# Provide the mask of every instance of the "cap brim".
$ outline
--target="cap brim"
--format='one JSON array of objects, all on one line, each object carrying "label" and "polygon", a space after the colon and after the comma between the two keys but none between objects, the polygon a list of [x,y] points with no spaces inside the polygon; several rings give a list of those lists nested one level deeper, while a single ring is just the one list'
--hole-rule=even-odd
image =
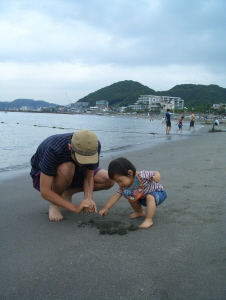
[{"label": "cap brim", "polygon": [[78,163],[81,164],[94,164],[98,163],[99,159],[99,155],[98,150],[94,155],[90,156],[83,156],[76,153],[75,152],[75,157]]}]

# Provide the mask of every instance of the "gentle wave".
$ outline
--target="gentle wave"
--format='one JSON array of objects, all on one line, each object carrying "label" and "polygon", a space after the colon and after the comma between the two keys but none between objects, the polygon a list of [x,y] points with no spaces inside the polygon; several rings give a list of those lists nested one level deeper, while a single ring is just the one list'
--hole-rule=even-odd
[{"label": "gentle wave", "polygon": [[102,153],[120,151],[118,150],[132,149],[134,146],[147,144],[155,140],[155,145],[166,139],[165,134],[165,125],[162,125],[162,120],[155,120],[150,122],[148,118],[143,118],[120,116],[111,117],[110,115],[106,116],[92,115],[75,115],[42,113],[10,112],[6,113],[0,112],[0,172],[5,171],[24,168],[30,166],[30,158],[35,152],[39,144],[50,135],[67,132],[74,132],[81,129],[88,129],[92,130],[97,134],[102,146]]}]

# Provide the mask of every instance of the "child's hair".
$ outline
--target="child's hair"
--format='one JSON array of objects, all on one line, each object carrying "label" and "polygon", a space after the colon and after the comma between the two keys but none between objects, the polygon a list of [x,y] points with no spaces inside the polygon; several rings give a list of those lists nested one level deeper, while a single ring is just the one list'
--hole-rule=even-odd
[{"label": "child's hair", "polygon": [[184,117],[185,116],[180,117],[183,119]]},{"label": "child's hair", "polygon": [[108,169],[108,175],[111,180],[114,180],[114,177],[117,173],[117,175],[128,176],[128,170],[132,170],[133,172],[133,174],[134,178],[136,173],[136,169],[135,167],[130,161],[123,157],[120,157],[110,162]]}]

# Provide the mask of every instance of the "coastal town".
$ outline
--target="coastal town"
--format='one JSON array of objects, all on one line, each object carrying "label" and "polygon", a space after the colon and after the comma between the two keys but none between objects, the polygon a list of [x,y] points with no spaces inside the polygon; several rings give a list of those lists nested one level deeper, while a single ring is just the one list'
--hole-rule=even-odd
[{"label": "coastal town", "polygon": [[[216,103],[201,110],[197,111],[193,108],[189,108],[185,106],[185,101],[179,97],[166,96],[148,95],[141,95],[134,104],[126,106],[110,106],[109,101],[103,100],[96,101],[95,106],[90,106],[90,102],[79,102],[71,103],[68,105],[63,106],[61,105],[53,105],[34,107],[33,100],[26,100],[31,102],[31,104],[25,105],[21,104],[20,107],[16,102],[14,107],[6,107],[0,110],[7,111],[40,112],[59,113],[67,113],[78,114],[82,113],[103,115],[110,114],[140,114],[153,115],[157,116],[165,113],[168,108],[172,114],[188,114],[192,111],[195,111],[196,113],[206,117],[219,115],[219,117],[224,118],[226,115],[226,103]],[[16,99],[14,102],[18,101]]]}]

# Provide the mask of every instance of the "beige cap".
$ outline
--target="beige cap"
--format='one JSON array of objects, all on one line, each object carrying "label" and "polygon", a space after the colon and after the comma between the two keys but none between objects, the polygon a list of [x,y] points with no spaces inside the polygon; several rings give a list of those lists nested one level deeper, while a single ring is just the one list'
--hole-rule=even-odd
[{"label": "beige cap", "polygon": [[74,133],[71,141],[72,149],[75,153],[75,157],[79,164],[93,164],[97,163],[99,159],[98,148],[98,139],[95,133],[92,131],[86,129],[82,129]]}]

